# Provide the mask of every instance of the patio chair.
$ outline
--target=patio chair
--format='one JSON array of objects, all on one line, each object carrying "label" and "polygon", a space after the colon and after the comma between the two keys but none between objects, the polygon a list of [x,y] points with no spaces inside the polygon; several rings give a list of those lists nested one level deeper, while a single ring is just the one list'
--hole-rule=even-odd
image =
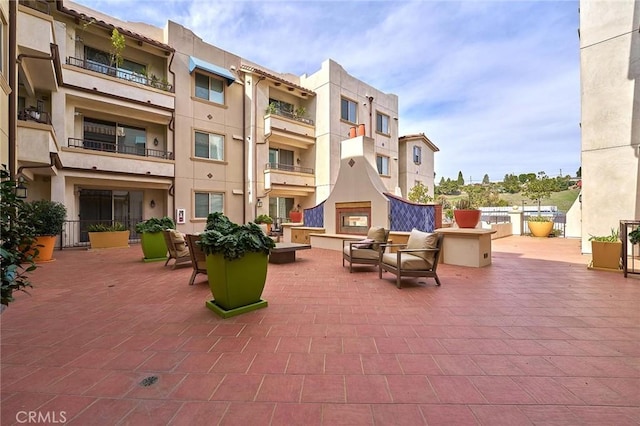
[{"label": "patio chair", "polygon": [[399,249],[394,253],[387,253],[381,252],[379,260],[379,277],[381,280],[383,270],[396,275],[396,287],[401,289],[401,277],[432,277],[435,279],[437,286],[441,285],[439,278],[436,272],[444,234],[428,233],[413,229],[406,244],[386,244],[387,248],[397,247]]},{"label": "patio chair", "polygon": [[378,265],[380,256],[384,249],[383,245],[387,244],[389,236],[389,230],[382,227],[371,227],[368,231],[366,239],[359,241],[345,241],[343,244],[343,268],[346,260],[349,264],[349,272],[351,273],[353,269],[353,264],[357,264]]},{"label": "patio chair", "polygon": [[176,230],[170,229],[168,230],[164,230],[163,233],[169,254],[169,255],[165,264],[166,267],[171,259],[175,259],[171,269],[181,266],[188,266],[191,262],[190,254],[183,234]]},{"label": "patio chair", "polygon": [[190,278],[189,285],[193,285],[196,275],[200,273],[207,275],[206,262],[206,255],[205,253],[197,242],[200,240],[199,235],[187,234],[186,236],[187,244],[189,248],[190,257],[193,270],[192,274]]}]

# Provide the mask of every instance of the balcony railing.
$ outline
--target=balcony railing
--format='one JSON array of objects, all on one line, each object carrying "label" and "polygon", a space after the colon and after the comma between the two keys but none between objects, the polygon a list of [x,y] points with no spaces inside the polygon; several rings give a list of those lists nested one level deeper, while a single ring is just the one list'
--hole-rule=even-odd
[{"label": "balcony railing", "polygon": [[311,168],[303,167],[286,164],[278,163],[267,163],[265,166],[265,170],[278,170],[295,172],[309,174],[313,174],[315,169]]},{"label": "balcony railing", "polygon": [[49,112],[40,112],[32,108],[28,108],[23,110],[18,113],[18,119],[24,121],[34,121],[43,124],[51,125],[51,118]]},{"label": "balcony railing", "polygon": [[173,160],[174,158],[172,152],[147,148],[141,144],[138,146],[130,146],[114,143],[88,140],[72,138],[68,138],[68,147],[81,148],[104,152],[109,152],[157,158]]},{"label": "balcony railing", "polygon": [[150,77],[127,70],[110,66],[91,60],[72,57],[67,57],[67,64],[114,77],[132,82],[138,83],[147,86],[152,87],[169,92],[173,92],[173,86],[167,82],[154,77]]},{"label": "balcony railing", "polygon": [[299,116],[293,112],[281,108],[275,107],[270,106],[266,113],[270,114],[277,115],[307,124],[313,126],[315,122],[311,119]]}]

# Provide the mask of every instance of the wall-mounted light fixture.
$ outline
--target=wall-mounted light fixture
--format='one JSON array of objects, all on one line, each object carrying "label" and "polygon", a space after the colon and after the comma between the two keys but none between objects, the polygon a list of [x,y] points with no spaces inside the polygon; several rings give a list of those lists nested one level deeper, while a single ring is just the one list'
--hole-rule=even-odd
[{"label": "wall-mounted light fixture", "polygon": [[258,199],[256,205],[259,208],[261,208],[263,205],[262,199]]},{"label": "wall-mounted light fixture", "polygon": [[297,158],[297,163],[299,166],[301,162],[300,158]]},{"label": "wall-mounted light fixture", "polygon": [[21,175],[16,182],[15,193],[16,197],[22,199],[26,199],[27,197],[27,188],[24,184],[24,179]]},{"label": "wall-mounted light fixture", "polygon": [[156,202],[152,199],[150,202],[150,206],[151,208],[155,208],[156,206]]},{"label": "wall-mounted light fixture", "polygon": [[155,138],[154,138],[153,142],[154,146],[158,146],[159,142],[157,137]]}]

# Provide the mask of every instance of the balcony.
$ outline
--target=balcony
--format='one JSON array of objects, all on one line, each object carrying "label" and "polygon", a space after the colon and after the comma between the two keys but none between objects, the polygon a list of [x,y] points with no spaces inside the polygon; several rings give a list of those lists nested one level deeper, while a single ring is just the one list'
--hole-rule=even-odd
[{"label": "balcony", "polygon": [[[112,99],[105,102],[118,103],[122,106],[122,101],[130,100],[137,103],[143,102],[150,108],[154,108],[156,112],[158,108],[169,111],[174,109],[175,101],[175,96],[172,92],[173,88],[170,84],[151,79],[145,76],[121,69],[112,67],[92,61],[72,57],[68,57],[67,62],[63,67],[63,77],[66,84],[90,90],[98,94],[109,94]],[[144,106],[136,106],[137,111],[146,107]]]},{"label": "balcony", "polygon": [[[57,84],[54,61],[57,54],[57,47],[54,34],[53,20],[50,16],[35,9],[21,4],[17,15],[17,33],[16,37],[18,42],[18,58],[20,78],[26,89],[31,92],[37,89],[53,91],[57,90]],[[36,6],[40,5],[45,6],[40,2],[31,2]],[[50,57],[54,59],[44,59]]]},{"label": "balcony", "polygon": [[67,64],[88,70],[111,76],[120,79],[144,85],[146,86],[173,93],[173,86],[166,81],[160,79],[154,76],[149,77],[127,70],[110,66],[104,64],[89,60],[72,57],[67,57]]},{"label": "balcony", "polygon": [[173,160],[173,153],[168,151],[147,148],[143,145],[135,146],[119,145],[115,143],[111,143],[73,138],[68,138],[68,147],[80,148],[97,151],[123,154]]},{"label": "balcony", "polygon": [[90,170],[100,172],[109,172],[158,177],[174,177],[174,169],[173,152],[151,149],[144,147],[132,147],[97,141],[69,138],[67,147],[62,148],[60,156],[65,167],[83,170]]},{"label": "balcony", "polygon": [[[41,113],[37,120],[34,116],[28,115],[29,119],[19,118],[17,125],[17,138],[18,161],[20,166],[34,167],[35,166],[45,166],[51,164],[51,154],[58,154],[59,150],[58,143],[53,128],[49,123],[48,114]],[[38,169],[38,174],[52,174],[54,170],[45,167]],[[24,117],[23,112],[18,117]]]},{"label": "balcony", "polygon": [[268,138],[269,142],[273,142],[303,149],[307,149],[315,144],[315,126],[313,120],[298,116],[286,111],[275,111],[268,114],[265,118],[265,136]]},{"label": "balcony", "polygon": [[274,194],[296,196],[306,196],[315,191],[315,178],[314,169],[278,163],[266,163],[264,172],[265,184],[265,189],[273,191]]}]

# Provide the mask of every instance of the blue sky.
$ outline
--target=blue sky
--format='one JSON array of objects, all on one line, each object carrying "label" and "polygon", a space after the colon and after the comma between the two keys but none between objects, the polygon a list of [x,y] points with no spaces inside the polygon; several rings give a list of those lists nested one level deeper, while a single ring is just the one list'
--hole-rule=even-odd
[{"label": "blue sky", "polygon": [[341,64],[349,73],[382,91],[399,95],[399,134],[424,133],[441,149],[435,155],[436,183],[442,177],[455,179],[461,170],[466,181],[480,181],[486,173],[493,180],[502,180],[505,175],[544,171],[551,176],[575,174],[580,165],[580,82],[579,78],[578,1],[572,1],[315,1],[181,0],[177,1],[79,0],[81,4],[128,21],[139,21],[163,27],[167,19],[180,23],[211,44],[275,71],[300,75],[317,71],[324,60],[330,58]]}]

